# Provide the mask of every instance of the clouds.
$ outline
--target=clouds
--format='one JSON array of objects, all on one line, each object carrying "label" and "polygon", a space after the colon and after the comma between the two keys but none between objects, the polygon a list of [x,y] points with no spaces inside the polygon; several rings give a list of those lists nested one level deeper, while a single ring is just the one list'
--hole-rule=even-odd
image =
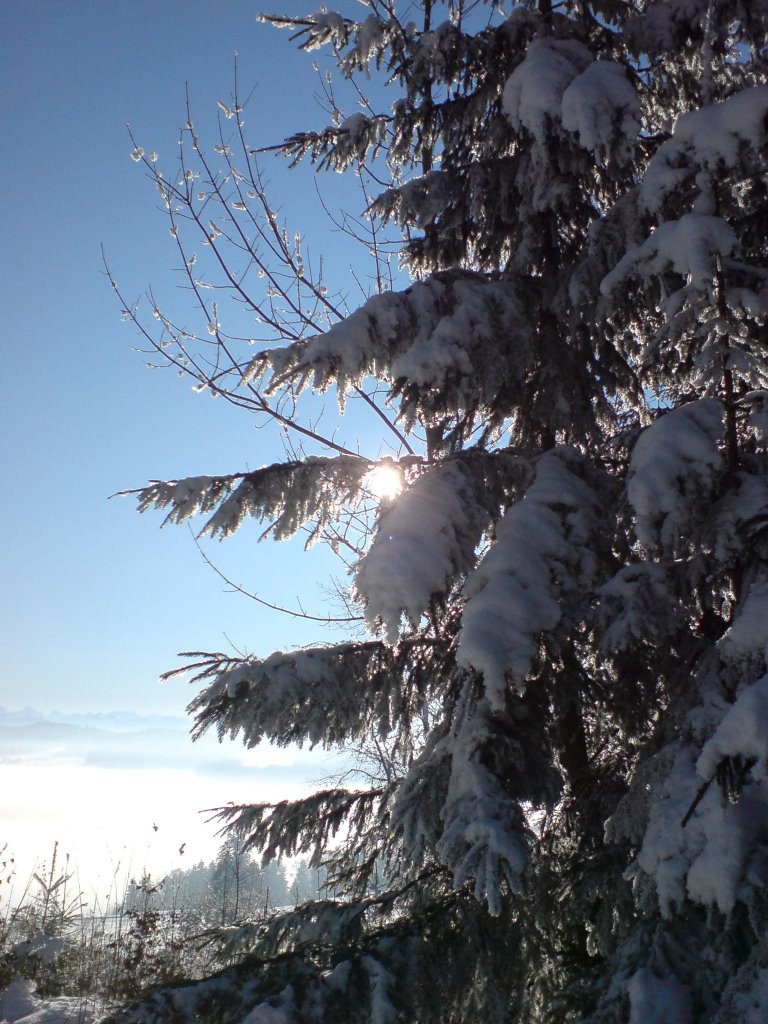
[{"label": "clouds", "polygon": [[[132,865],[133,872],[149,868],[155,874],[213,857],[217,849],[216,826],[203,811],[233,802],[273,801],[305,794],[316,780],[340,771],[341,759],[320,752],[264,746],[249,751],[233,741],[219,744],[214,734],[192,742],[187,719],[131,715],[45,715],[31,709],[9,713],[0,708],[0,840],[6,840],[19,865],[19,879],[50,853],[54,840],[71,856],[85,885],[110,877],[116,863]],[[181,859],[177,850],[185,842],[186,853]]]},{"label": "clouds", "polygon": [[256,778],[259,772],[267,772],[275,781],[282,776],[292,779],[326,775],[327,755],[313,751],[265,746],[246,751],[238,742],[227,741],[220,743],[214,734],[207,734],[195,742],[190,738],[188,719],[166,716],[142,716],[134,714],[65,715],[57,712],[46,714],[29,709],[18,712],[8,712],[0,708],[0,765],[76,765],[107,769],[156,770],[187,770],[197,774],[228,775]]}]

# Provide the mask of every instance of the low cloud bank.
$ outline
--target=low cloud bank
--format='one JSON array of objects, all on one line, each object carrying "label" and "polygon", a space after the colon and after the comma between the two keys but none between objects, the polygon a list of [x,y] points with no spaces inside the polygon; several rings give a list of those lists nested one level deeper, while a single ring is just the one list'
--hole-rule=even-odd
[{"label": "low cloud bank", "polygon": [[55,840],[77,866],[82,884],[96,887],[119,869],[139,873],[146,868],[156,875],[214,857],[218,847],[217,826],[203,810],[233,803],[273,801],[300,796],[343,770],[343,760],[323,752],[263,745],[250,750],[233,741],[219,743],[215,734],[191,741],[188,719],[128,714],[74,715],[40,712],[29,708],[18,711],[0,710],[0,830],[16,860],[20,884],[49,857]]}]

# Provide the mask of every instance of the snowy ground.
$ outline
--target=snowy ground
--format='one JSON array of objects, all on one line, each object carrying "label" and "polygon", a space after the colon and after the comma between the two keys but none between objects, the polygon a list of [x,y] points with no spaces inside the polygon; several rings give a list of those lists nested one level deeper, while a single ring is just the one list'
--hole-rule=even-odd
[{"label": "snowy ground", "polygon": [[79,1024],[92,1024],[102,1012],[102,1008],[74,997],[64,997],[41,999],[35,993],[33,983],[20,979],[15,979],[4,990],[0,991],[0,1024]]}]

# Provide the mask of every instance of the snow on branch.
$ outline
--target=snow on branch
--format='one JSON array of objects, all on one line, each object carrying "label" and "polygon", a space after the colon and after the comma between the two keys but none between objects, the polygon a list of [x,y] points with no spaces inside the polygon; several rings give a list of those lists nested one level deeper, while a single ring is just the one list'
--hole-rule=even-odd
[{"label": "snow on branch", "polygon": [[736,617],[697,672],[700,702],[688,712],[681,738],[668,745],[649,763],[608,826],[610,838],[630,837],[636,846],[641,836],[640,850],[634,870],[640,869],[654,881],[662,916],[670,919],[674,907],[681,905],[686,898],[729,914],[739,894],[746,899],[746,886],[764,887],[760,872],[752,875],[751,866],[764,861],[763,833],[754,829],[754,822],[766,820],[768,810],[768,582],[759,578],[752,586]]},{"label": "snow on branch", "polygon": [[[225,956],[242,955],[246,952],[258,957],[262,963],[289,956],[301,955],[305,950],[311,950],[310,961],[318,962],[317,951],[321,948],[329,951],[335,946],[345,948],[348,956],[374,970],[376,965],[381,966],[382,952],[397,953],[392,944],[382,940],[382,933],[386,933],[388,916],[400,897],[409,891],[406,890],[387,892],[355,902],[327,899],[309,900],[291,909],[279,911],[263,921],[213,929],[208,934],[220,947]],[[317,980],[327,981],[330,992],[317,991],[309,1002],[316,1012],[320,996],[324,995],[333,1001],[334,989],[341,995],[351,963],[346,960]],[[409,946],[407,933],[402,938],[402,946]],[[365,1019],[373,1021],[391,1019],[372,1016]],[[325,1015],[319,1018],[313,1012],[312,1019],[330,1019]],[[390,1024],[396,1024],[393,1016]]]},{"label": "snow on branch", "polygon": [[[709,770],[722,751],[734,747],[731,727],[740,718],[743,726],[745,712],[765,712],[760,693],[755,693],[738,711],[701,760],[697,747],[685,741],[674,742],[667,750],[664,779],[653,784],[642,843],[632,874],[639,869],[653,880],[662,917],[670,920],[674,907],[682,906],[686,898],[727,915],[734,909],[738,891],[743,892],[752,856],[762,857],[761,841],[755,832],[754,822],[764,821],[768,812],[768,791],[763,779],[758,785],[749,779],[749,769],[725,762],[737,789],[729,792],[730,799],[724,800],[720,785],[702,785],[702,776],[696,767]],[[765,745],[751,728],[742,744],[753,752],[764,752]],[[611,826],[608,833],[615,839],[620,835],[619,829]],[[754,881],[761,889],[764,883],[755,877]]]},{"label": "snow on branch", "polygon": [[293,32],[292,41],[301,40],[300,48],[309,51],[318,49],[325,45],[331,45],[340,49],[346,44],[356,26],[355,22],[336,12],[323,9],[304,17],[291,17],[286,15],[265,13],[257,15],[257,19],[268,23],[277,28],[285,28]]},{"label": "snow on branch", "polygon": [[730,694],[746,681],[754,680],[768,672],[768,580],[758,577],[740,604],[739,611],[727,630],[717,643],[716,650],[719,663],[717,674],[722,685]]},{"label": "snow on branch", "polygon": [[514,130],[527,129],[541,146],[546,144],[548,136],[561,127],[577,136],[581,146],[603,160],[613,152],[625,158],[639,133],[641,108],[636,92],[628,80],[624,66],[608,61],[595,61],[590,51],[577,41],[538,37],[532,41],[523,60],[507,81],[503,95],[503,110]]},{"label": "snow on branch", "polygon": [[528,862],[528,833],[519,803],[505,789],[491,763],[504,765],[504,773],[528,771],[520,745],[510,733],[509,722],[496,720],[485,698],[471,704],[467,696],[475,684],[472,676],[464,678],[463,696],[449,725],[435,729],[389,804],[392,833],[399,836],[407,862],[415,866],[432,861],[436,857],[451,871],[455,890],[472,884],[477,901],[486,901],[492,916],[500,912],[503,887],[519,892]]},{"label": "snow on branch", "polygon": [[308,155],[312,163],[317,165],[318,170],[331,170],[342,172],[352,164],[376,158],[381,147],[386,143],[389,118],[384,116],[369,117],[360,113],[355,113],[340,123],[318,132],[302,132],[292,135],[276,146],[268,147],[254,151],[255,153],[275,150],[292,158],[292,166]]},{"label": "snow on branch", "polygon": [[627,156],[640,132],[641,106],[635,90],[628,80],[625,67],[609,61],[596,60],[571,82],[564,92],[562,100],[562,123],[566,129],[578,135],[580,145],[602,159],[613,152],[617,155]]},{"label": "snow on branch", "polygon": [[525,127],[541,145],[546,142],[547,132],[560,122],[563,96],[566,89],[572,82],[592,61],[592,54],[586,47],[573,40],[559,40],[539,37],[533,40],[526,53],[524,59],[508,79],[503,94],[503,111],[515,131]]},{"label": "snow on branch", "polygon": [[541,635],[555,630],[561,621],[566,601],[579,601],[592,585],[595,571],[594,536],[599,524],[600,503],[597,494],[582,476],[586,467],[574,450],[559,448],[545,454],[537,460],[535,479],[522,500],[512,506],[498,525],[496,541],[470,577],[465,588],[468,600],[464,611],[458,657],[459,664],[482,673],[487,699],[494,710],[504,709],[508,675],[516,689],[522,693],[538,652]]},{"label": "snow on branch", "polygon": [[366,620],[372,630],[382,622],[388,644],[395,644],[399,637],[401,616],[403,612],[415,629],[434,596],[443,595],[454,577],[468,571],[474,564],[476,549],[491,517],[483,479],[474,477],[462,462],[455,460],[440,464],[422,475],[381,518],[371,547],[355,569],[355,589],[365,604]]},{"label": "snow on branch", "polygon": [[645,281],[651,281],[671,269],[684,278],[693,288],[710,294],[714,303],[714,283],[718,265],[722,259],[736,252],[738,245],[736,236],[730,225],[722,218],[703,214],[689,213],[677,220],[661,223],[644,242],[630,250],[601,282],[600,288],[603,296],[610,296],[621,288],[630,276],[636,275]]},{"label": "snow on branch", "polygon": [[654,214],[659,213],[667,200],[704,171],[717,180],[735,172],[742,178],[755,164],[765,171],[765,148],[768,141],[768,86],[757,86],[739,92],[725,100],[681,115],[676,122],[672,137],[659,148],[649,163],[640,187],[640,201],[647,211]]},{"label": "snow on branch", "polygon": [[219,654],[206,655],[202,660],[166,673],[164,677],[191,673],[191,682],[209,682],[189,705],[188,712],[195,717],[195,738],[214,725],[220,738],[241,735],[244,746],[253,747],[266,738],[282,746],[291,743],[331,746],[362,735],[374,721],[385,735],[404,711],[404,681],[400,678],[405,668],[382,643],[349,643],[288,653],[276,652],[264,660],[253,657],[233,659]]},{"label": "snow on branch", "polygon": [[768,524],[768,477],[740,471],[735,477],[733,487],[728,489],[717,504],[713,524],[713,551],[721,565],[733,565],[753,548]]},{"label": "snow on branch", "polygon": [[625,983],[630,1007],[629,1024],[653,1024],[653,1022],[674,1021],[682,1023],[690,1020],[691,993],[689,987],[682,984],[675,975],[671,973],[660,978],[654,970],[644,967],[634,973]]},{"label": "snow on branch", "polygon": [[636,516],[635,532],[640,543],[649,550],[661,549],[665,553],[674,555],[687,548],[695,534],[693,516],[701,516],[702,502],[711,496],[719,473],[724,463],[719,447],[724,432],[723,407],[716,398],[704,398],[664,413],[640,435],[631,454],[627,493]]},{"label": "snow on branch", "polygon": [[[180,523],[197,514],[213,513],[201,531],[201,535],[225,537],[236,531],[246,517],[251,517],[261,521],[272,520],[267,534],[279,540],[290,538],[308,522],[327,523],[338,516],[345,504],[357,495],[370,465],[367,460],[350,456],[333,457],[308,457],[301,461],[274,464],[252,472],[215,477],[202,476],[167,482],[156,481],[137,491],[121,492],[138,494],[138,511],[143,512],[150,508],[169,509],[163,524]],[[320,529],[316,526],[310,537],[310,542],[316,538]]]},{"label": "snow on branch", "polygon": [[410,865],[417,866],[433,857],[442,828],[442,809],[446,799],[450,765],[450,750],[446,740],[446,726],[438,726],[431,731],[422,750],[410,766],[407,774],[400,784],[391,806],[391,834],[398,837]]},{"label": "snow on branch", "polygon": [[465,271],[453,270],[437,273],[403,291],[372,296],[363,306],[322,335],[282,348],[259,353],[246,369],[244,379],[260,378],[271,370],[270,394],[290,383],[304,386],[312,376],[314,389],[323,391],[335,383],[341,396],[370,376],[391,382],[394,396],[402,396],[400,416],[409,426],[418,420],[427,421],[448,410],[459,413],[476,406],[491,407],[498,404],[499,393],[519,385],[533,361],[533,350],[521,304],[511,281]]},{"label": "snow on branch", "polygon": [[232,805],[217,810],[217,817],[223,824],[223,831],[233,831],[245,837],[245,848],[260,852],[263,862],[286,857],[309,854],[315,864],[344,825],[354,833],[363,832],[375,818],[379,806],[386,795],[384,788],[356,791],[336,788],[318,791],[301,800],[280,802],[276,804]]},{"label": "snow on branch", "polygon": [[[394,1024],[401,993],[395,993],[396,981],[424,953],[420,936],[414,926],[399,929],[398,942],[388,933],[397,927],[382,925],[384,896],[357,905],[330,900],[310,901],[290,910],[278,912],[262,922],[209,930],[202,937],[218,945],[220,955],[230,964],[201,981],[176,981],[147,991],[137,1004],[106,1019],[107,1024],[165,1024],[169,1021],[237,1021],[246,1024],[287,1024],[293,1020],[314,1021],[339,1019],[339,1012],[354,1014],[357,1020],[362,1012],[371,1024]],[[344,952],[333,957],[334,946]]]},{"label": "snow on branch", "polygon": [[658,563],[642,562],[623,566],[597,593],[596,617],[600,628],[600,646],[605,656],[612,657],[636,646],[659,644],[681,626],[683,619],[681,604],[671,591],[667,566]]},{"label": "snow on branch", "polygon": [[137,491],[124,491],[120,495],[138,494],[137,504],[139,513],[151,508],[163,509],[170,508],[162,525],[170,523],[180,524],[193,515],[210,513],[230,494],[236,482],[243,477],[235,475],[213,477],[207,476],[199,476],[164,482],[156,481]]},{"label": "snow on branch", "polygon": [[497,774],[485,766],[484,750],[489,744],[498,741],[488,701],[482,699],[471,715],[467,714],[445,741],[451,752],[450,773],[446,800],[442,812],[444,827],[437,846],[438,855],[452,871],[454,888],[459,888],[472,881],[476,899],[486,901],[491,915],[499,916],[502,905],[502,883],[506,883],[512,891],[519,892],[522,887],[522,878],[529,862],[527,842],[528,835],[520,805],[507,794]]},{"label": "snow on branch", "polygon": [[741,758],[760,762],[760,773],[764,782],[768,780],[768,675],[764,675],[754,683],[743,688],[736,701],[728,710],[712,737],[706,742],[696,764],[697,771],[703,779],[711,779],[722,762],[728,758]]},{"label": "snow on branch", "polygon": [[439,221],[446,211],[459,197],[464,184],[449,173],[437,169],[410,179],[392,188],[384,190],[374,201],[370,210],[385,223],[393,218],[400,225],[410,224],[422,230]]}]

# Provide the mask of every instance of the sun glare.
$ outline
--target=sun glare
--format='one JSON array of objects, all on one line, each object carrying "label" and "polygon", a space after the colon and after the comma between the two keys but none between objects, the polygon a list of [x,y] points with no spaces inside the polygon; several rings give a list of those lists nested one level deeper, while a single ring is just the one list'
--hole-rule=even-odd
[{"label": "sun glare", "polygon": [[380,500],[392,500],[399,494],[403,486],[403,478],[401,470],[392,464],[384,462],[376,466],[366,475],[365,482],[372,493]]}]

